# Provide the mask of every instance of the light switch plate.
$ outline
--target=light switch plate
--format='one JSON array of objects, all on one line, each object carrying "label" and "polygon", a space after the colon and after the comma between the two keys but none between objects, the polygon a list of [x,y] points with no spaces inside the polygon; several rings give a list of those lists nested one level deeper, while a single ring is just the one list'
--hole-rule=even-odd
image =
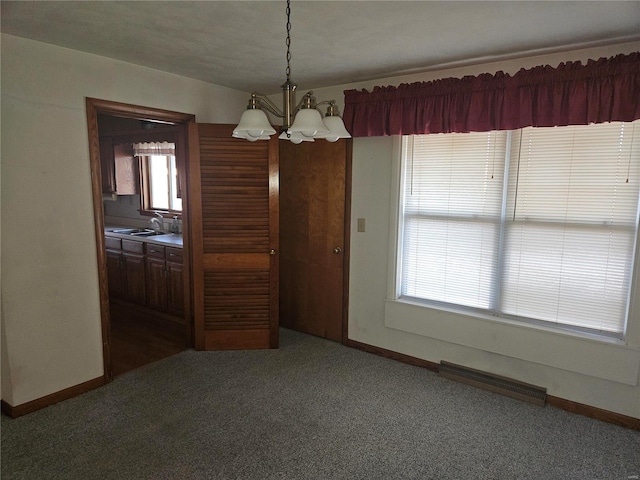
[{"label": "light switch plate", "polygon": [[360,232],[365,232],[365,218],[358,218],[357,221],[357,231]]}]

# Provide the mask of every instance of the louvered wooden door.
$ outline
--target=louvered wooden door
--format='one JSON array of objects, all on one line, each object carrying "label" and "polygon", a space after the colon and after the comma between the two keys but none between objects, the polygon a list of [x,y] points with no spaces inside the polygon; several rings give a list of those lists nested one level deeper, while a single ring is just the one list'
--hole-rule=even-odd
[{"label": "louvered wooden door", "polygon": [[189,172],[191,235],[193,266],[195,348],[208,350],[231,349],[278,348],[278,139],[253,142],[231,138],[233,125],[190,124],[189,133]]}]

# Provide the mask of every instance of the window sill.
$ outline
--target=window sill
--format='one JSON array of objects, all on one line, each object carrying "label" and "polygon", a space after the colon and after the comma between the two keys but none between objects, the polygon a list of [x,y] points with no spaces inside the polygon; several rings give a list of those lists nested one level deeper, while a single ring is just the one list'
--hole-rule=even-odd
[{"label": "window sill", "polygon": [[505,356],[633,386],[637,386],[640,369],[640,349],[625,344],[619,340],[574,332],[559,331],[535,325],[530,325],[501,318],[436,308],[407,300],[385,300],[385,326],[394,329]]}]

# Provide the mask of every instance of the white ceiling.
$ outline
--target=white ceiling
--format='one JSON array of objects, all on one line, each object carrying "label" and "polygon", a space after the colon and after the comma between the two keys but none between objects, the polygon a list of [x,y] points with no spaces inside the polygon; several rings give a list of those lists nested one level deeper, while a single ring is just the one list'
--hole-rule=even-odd
[{"label": "white ceiling", "polygon": [[[317,1],[293,0],[291,7],[291,79],[304,88],[318,88],[455,65],[463,65],[541,53],[630,41],[640,41],[640,1]],[[286,76],[286,1],[15,1],[1,0],[1,26],[3,32],[154,68],[249,92],[277,93]]]}]

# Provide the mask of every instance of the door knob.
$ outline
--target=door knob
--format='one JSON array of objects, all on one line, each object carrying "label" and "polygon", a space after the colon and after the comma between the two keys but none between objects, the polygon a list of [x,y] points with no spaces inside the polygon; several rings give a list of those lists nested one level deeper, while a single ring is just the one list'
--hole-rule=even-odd
[{"label": "door knob", "polygon": [[270,249],[269,253],[271,256],[275,256],[276,254],[276,250],[274,249]]},{"label": "door knob", "polygon": [[342,252],[342,248],[338,246],[334,248],[333,253],[336,254],[340,254]]}]

